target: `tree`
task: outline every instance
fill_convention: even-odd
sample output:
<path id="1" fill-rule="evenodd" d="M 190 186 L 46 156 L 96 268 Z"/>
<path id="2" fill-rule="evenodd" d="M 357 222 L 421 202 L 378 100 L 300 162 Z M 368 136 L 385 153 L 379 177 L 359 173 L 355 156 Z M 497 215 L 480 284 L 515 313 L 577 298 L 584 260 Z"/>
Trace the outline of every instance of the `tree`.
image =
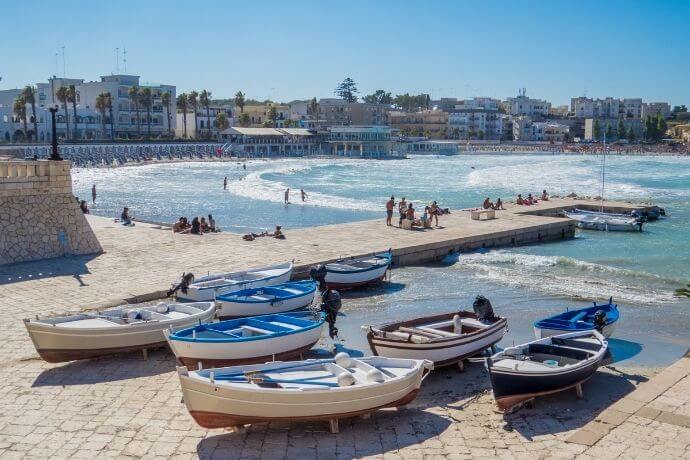
<path id="1" fill-rule="evenodd" d="M 248 127 L 250 125 L 251 121 L 249 115 L 242 112 L 239 118 L 239 122 L 240 126 L 244 127 Z"/>
<path id="2" fill-rule="evenodd" d="M 268 111 L 267 116 L 268 120 L 270 120 L 271 126 L 274 127 L 276 126 L 276 121 L 278 116 L 276 108 L 274 105 L 271 105 Z"/>
<path id="3" fill-rule="evenodd" d="M 688 110 L 686 106 L 685 105 L 682 105 L 678 106 L 674 106 L 672 110 L 672 114 L 677 115 L 675 114 L 688 112 Z"/>
<path id="4" fill-rule="evenodd" d="M 240 108 L 240 111 L 242 115 L 243 113 L 243 109 L 245 105 L 245 96 L 243 92 L 239 91 L 235 94 L 234 98 L 234 102 L 235 106 Z"/>
<path id="5" fill-rule="evenodd" d="M 137 128 L 137 134 L 140 138 L 141 133 L 140 129 L 139 108 L 139 88 L 136 86 L 131 86 L 128 91 L 128 96 L 131 102 L 134 106 L 135 116 L 135 120 Z"/>
<path id="6" fill-rule="evenodd" d="M 284 122 L 284 127 L 287 128 L 295 127 L 297 126 L 297 122 L 294 120 L 287 118 Z"/>
<path id="7" fill-rule="evenodd" d="M 194 115 L 194 135 L 196 136 L 197 125 L 196 124 L 198 105 L 198 99 L 199 93 L 193 90 L 188 94 L 187 98 L 188 102 L 188 106 L 191 108 Z"/>
<path id="8" fill-rule="evenodd" d="M 610 142 L 613 138 L 613 130 L 611 125 L 607 123 L 605 140 L 606 139 Z"/>
<path id="9" fill-rule="evenodd" d="M 181 93 L 183 94 L 178 95 L 177 99 L 176 104 L 177 109 L 181 111 L 183 115 L 183 138 L 187 138 L 187 121 L 186 119 L 188 107 L 188 97 L 186 93 Z"/>
<path id="10" fill-rule="evenodd" d="M 315 96 L 310 102 L 307 108 L 308 114 L 315 120 L 319 119 L 318 118 L 319 105 Z"/>
<path id="11" fill-rule="evenodd" d="M 598 141 L 601 140 L 601 127 L 598 119 L 595 119 L 593 129 L 593 133 L 594 139 Z"/>
<path id="12" fill-rule="evenodd" d="M 65 121 L 66 127 L 65 138 L 68 139 L 70 138 L 70 131 L 69 118 L 67 106 L 68 98 L 68 88 L 62 85 L 56 92 L 56 96 L 58 101 L 62 103 L 65 115 Z"/>
<path id="13" fill-rule="evenodd" d="M 152 91 L 150 87 L 146 87 L 141 90 L 139 96 L 139 100 L 142 106 L 146 111 L 147 133 L 147 139 L 151 139 L 151 110 L 153 103 Z"/>
<path id="14" fill-rule="evenodd" d="M 106 112 L 108 109 L 108 102 L 109 94 L 102 91 L 97 97 L 95 102 L 95 106 L 96 110 L 100 113 L 101 117 L 102 136 L 103 140 L 106 136 L 106 130 L 105 126 L 106 122 Z"/>
<path id="15" fill-rule="evenodd" d="M 618 140 L 623 140 L 626 136 L 626 131 L 624 123 L 622 118 L 618 118 L 617 131 L 617 136 Z"/>
<path id="16" fill-rule="evenodd" d="M 225 112 L 218 112 L 215 118 L 216 128 L 221 132 L 227 129 L 228 129 L 230 124 L 227 116 Z"/>
<path id="17" fill-rule="evenodd" d="M 648 114 L 645 120 L 645 140 L 650 141 L 654 141 L 657 137 L 657 125 L 654 119 Z"/>
<path id="18" fill-rule="evenodd" d="M 166 109 L 166 114 L 168 131 L 171 135 L 172 134 L 171 125 L 171 106 L 170 108 L 171 100 L 171 93 L 167 91 L 161 95 L 162 104 Z"/>
<path id="19" fill-rule="evenodd" d="M 26 116 L 27 116 L 26 107 L 26 101 L 21 93 L 15 101 L 13 107 L 13 111 L 18 120 L 23 121 L 24 133 L 24 141 L 28 143 L 28 130 Z"/>
<path id="20" fill-rule="evenodd" d="M 397 95 L 393 100 L 393 104 L 397 107 L 408 112 L 416 110 L 423 108 L 428 107 L 430 98 L 427 94 L 413 95 L 408 94 L 410 93 L 406 93 L 401 95 Z"/>
<path id="21" fill-rule="evenodd" d="M 633 128 L 631 124 L 628 129 L 627 136 L 629 143 L 634 143 L 636 139 L 635 130 L 634 132 Z"/>
<path id="22" fill-rule="evenodd" d="M 357 97 L 356 95 L 358 92 L 356 84 L 350 77 L 346 77 L 336 88 L 334 92 L 337 96 L 349 103 L 357 102 Z"/>
<path id="23" fill-rule="evenodd" d="M 211 138 L 211 133 L 212 133 L 211 129 L 210 106 L 210 102 L 211 92 L 204 89 L 200 92 L 199 100 L 203 108 L 205 108 L 206 112 L 207 119 L 208 137 Z"/>
<path id="24" fill-rule="evenodd" d="M 368 95 L 363 98 L 365 102 L 369 103 L 384 104 L 389 105 L 393 103 L 393 99 L 390 92 L 386 92 L 383 90 L 377 90 L 372 94 Z"/>
<path id="25" fill-rule="evenodd" d="M 662 113 L 657 113 L 656 122 L 656 135 L 657 133 L 656 142 L 660 141 L 665 137 L 667 129 L 667 125 L 666 121 L 662 115 L 660 114 Z"/>
<path id="26" fill-rule="evenodd" d="M 110 125 L 111 126 L 110 133 L 111 140 L 114 140 L 114 120 L 113 111 L 112 96 L 110 92 L 106 92 L 107 98 L 107 108 L 109 113 Z"/>
<path id="27" fill-rule="evenodd" d="M 34 134 L 33 136 L 34 140 L 38 140 L 37 118 L 36 113 L 36 101 L 35 96 L 36 88 L 31 85 L 27 85 L 23 90 L 21 94 L 24 99 L 27 103 L 31 105 L 33 126 L 34 128 Z"/>
<path id="28" fill-rule="evenodd" d="M 68 101 L 71 102 L 73 111 L 73 117 L 74 139 L 78 139 L 78 122 L 76 105 L 77 99 L 77 93 L 75 85 L 69 85 L 68 90 Z"/>

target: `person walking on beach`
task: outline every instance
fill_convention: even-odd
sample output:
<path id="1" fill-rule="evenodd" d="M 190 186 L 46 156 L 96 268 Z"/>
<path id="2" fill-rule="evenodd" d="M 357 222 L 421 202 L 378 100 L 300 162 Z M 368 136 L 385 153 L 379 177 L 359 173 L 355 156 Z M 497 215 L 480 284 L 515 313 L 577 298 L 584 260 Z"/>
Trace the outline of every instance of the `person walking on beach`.
<path id="1" fill-rule="evenodd" d="M 225 176 L 224 181 L 224 190 L 227 190 L 228 180 L 227 176 Z"/>
<path id="2" fill-rule="evenodd" d="M 287 188 L 284 193 L 284 202 L 286 205 L 289 204 L 289 194 L 290 190 L 291 189 Z"/>
<path id="3" fill-rule="evenodd" d="M 302 203 L 303 201 L 304 203 L 307 197 L 306 191 L 305 193 L 303 189 L 300 189 Z"/>
<path id="4" fill-rule="evenodd" d="M 95 205 L 97 195 L 96 186 L 95 182 L 92 186 L 91 192 L 92 196 L 92 201 Z"/>
<path id="5" fill-rule="evenodd" d="M 390 200 L 387 201 L 386 206 L 386 211 L 387 215 L 386 224 L 388 226 L 392 226 L 392 218 L 393 212 L 395 205 L 395 201 L 394 196 L 391 196 Z"/>
<path id="6" fill-rule="evenodd" d="M 398 206 L 399 214 L 399 226 L 402 226 L 402 221 L 406 218 L 406 214 L 408 207 L 406 200 L 405 202 L 405 197 L 402 197 L 402 199 Z"/>

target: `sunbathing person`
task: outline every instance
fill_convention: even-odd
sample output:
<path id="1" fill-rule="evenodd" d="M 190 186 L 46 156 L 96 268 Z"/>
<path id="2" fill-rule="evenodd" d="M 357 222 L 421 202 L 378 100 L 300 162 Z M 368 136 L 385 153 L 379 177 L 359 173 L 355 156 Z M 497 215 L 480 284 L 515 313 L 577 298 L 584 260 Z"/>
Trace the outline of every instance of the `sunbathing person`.
<path id="1" fill-rule="evenodd" d="M 541 200 L 546 201 L 550 200 L 549 199 L 549 196 L 546 190 L 544 189 L 541 196 Z"/>
<path id="2" fill-rule="evenodd" d="M 209 214 L 208 217 L 208 226 L 211 232 L 218 232 L 221 230 L 220 229 L 216 227 L 216 223 L 211 214 Z"/>
<path id="3" fill-rule="evenodd" d="M 200 222 L 200 226 L 203 233 L 209 233 L 210 231 L 210 229 L 205 217 L 201 217 Z"/>
<path id="4" fill-rule="evenodd" d="M 492 207 L 492 209 L 497 210 L 504 210 L 503 203 L 500 197 L 499 197 L 496 202 Z"/>
<path id="5" fill-rule="evenodd" d="M 516 201 L 516 204 L 519 205 L 523 205 L 525 204 L 525 200 L 522 198 L 521 194 L 518 194 Z"/>
<path id="6" fill-rule="evenodd" d="M 198 217 L 194 217 L 191 224 L 191 228 L 190 233 L 192 234 L 199 235 L 203 235 L 203 232 L 201 228 L 201 224 Z"/>
<path id="7" fill-rule="evenodd" d="M 412 203 L 410 203 L 406 211 L 406 216 L 407 220 L 412 221 L 414 221 L 415 217 L 415 211 L 413 207 Z"/>
<path id="8" fill-rule="evenodd" d="M 173 224 L 172 229 L 174 233 L 178 233 L 181 232 L 186 229 L 186 224 L 185 219 L 184 217 L 180 217 L 178 221 Z"/>
<path id="9" fill-rule="evenodd" d="M 493 203 L 491 202 L 489 197 L 488 197 L 484 200 L 483 205 L 483 209 L 493 209 Z"/>
<path id="10" fill-rule="evenodd" d="M 536 202 L 536 201 L 533 197 L 531 193 L 529 193 L 527 198 L 526 200 L 526 204 L 531 205 L 535 204 Z"/>

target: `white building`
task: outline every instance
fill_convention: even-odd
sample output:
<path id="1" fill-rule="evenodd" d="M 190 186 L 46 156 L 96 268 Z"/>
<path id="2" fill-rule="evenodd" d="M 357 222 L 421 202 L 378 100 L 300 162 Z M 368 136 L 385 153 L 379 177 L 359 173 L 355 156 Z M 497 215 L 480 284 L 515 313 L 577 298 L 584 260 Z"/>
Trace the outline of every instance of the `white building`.
<path id="1" fill-rule="evenodd" d="M 642 119 L 642 98 L 626 98 L 622 100 L 622 104 L 618 116 L 621 118 Z"/>
<path id="2" fill-rule="evenodd" d="M 671 114 L 671 109 L 670 105 L 666 102 L 651 102 L 647 103 L 643 103 L 642 108 L 642 112 L 641 117 L 646 118 L 649 114 L 649 116 L 656 117 L 659 113 L 666 119 L 670 118 Z"/>
<path id="3" fill-rule="evenodd" d="M 554 143 L 559 142 L 564 142 L 567 138 L 569 134 L 569 125 L 550 122 L 534 122 L 530 117 L 522 116 L 513 119 L 513 136 L 515 141 L 535 141 L 550 142 Z"/>
<path id="4" fill-rule="evenodd" d="M 185 126 L 186 128 L 186 138 L 219 138 L 221 131 L 217 128 L 216 118 L 219 113 L 225 113 L 230 127 L 235 123 L 233 116 L 233 111 L 231 106 L 209 106 L 208 114 L 205 107 L 199 106 L 196 115 L 193 110 L 189 110 L 186 115 L 186 126 L 185 123 L 185 118 L 182 112 L 176 112 L 175 131 L 174 129 L 175 136 L 181 138 L 185 136 Z"/>
<path id="5" fill-rule="evenodd" d="M 505 103 L 506 110 L 510 115 L 517 116 L 542 117 L 547 117 L 551 110 L 551 103 L 544 100 L 530 98 L 526 96 L 526 90 L 522 89 L 517 97 L 508 98 Z"/>
<path id="6" fill-rule="evenodd" d="M 450 99 L 443 99 L 444 107 L 450 107 L 448 119 L 448 128 L 447 133 L 451 138 L 460 139 L 467 139 L 472 138 L 496 140 L 503 138 L 504 128 L 504 120 L 505 116 L 500 112 L 500 101 L 492 98 L 478 97 L 465 100 L 458 100 L 453 104 L 449 104 Z"/>

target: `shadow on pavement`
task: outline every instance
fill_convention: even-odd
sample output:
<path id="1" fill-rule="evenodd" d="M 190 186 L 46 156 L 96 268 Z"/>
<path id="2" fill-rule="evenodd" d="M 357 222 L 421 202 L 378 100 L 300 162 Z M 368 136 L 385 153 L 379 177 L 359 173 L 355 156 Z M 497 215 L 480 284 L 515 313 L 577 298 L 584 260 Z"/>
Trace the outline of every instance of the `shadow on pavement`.
<path id="1" fill-rule="evenodd" d="M 68 257 L 62 257 L 30 262 L 24 262 L 13 264 L 0 266 L 0 285 L 10 284 L 25 281 L 62 276 L 73 276 L 79 285 L 85 285 L 81 279 L 81 275 L 90 274 L 89 270 L 87 266 L 89 262 L 101 254 L 92 254 L 92 255 Z"/>

